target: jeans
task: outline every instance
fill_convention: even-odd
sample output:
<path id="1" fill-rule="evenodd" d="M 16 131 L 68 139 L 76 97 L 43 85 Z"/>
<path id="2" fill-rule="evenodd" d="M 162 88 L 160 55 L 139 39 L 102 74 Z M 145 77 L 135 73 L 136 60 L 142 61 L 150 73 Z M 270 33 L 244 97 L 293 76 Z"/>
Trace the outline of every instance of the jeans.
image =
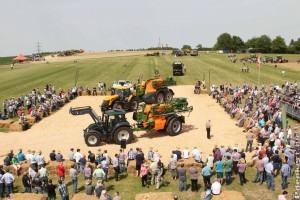
<path id="1" fill-rule="evenodd" d="M 25 193 L 31 193 L 31 187 L 25 187 Z"/>
<path id="2" fill-rule="evenodd" d="M 40 187 L 35 187 L 34 189 L 36 194 L 42 194 L 42 188 Z"/>
<path id="3" fill-rule="evenodd" d="M 77 177 L 73 177 L 72 179 L 73 187 L 73 192 L 76 193 L 77 189 L 78 178 Z"/>
<path id="4" fill-rule="evenodd" d="M 264 178 L 263 180 L 263 175 L 264 171 L 257 171 L 256 176 L 253 182 L 257 182 L 258 180 L 259 178 L 260 180 L 260 185 L 262 185 Z"/>
<path id="5" fill-rule="evenodd" d="M 125 170 L 124 171 L 125 165 L 125 161 L 123 160 L 118 161 L 120 162 L 120 167 L 119 165 L 120 170 L 119 168 L 119 173 L 123 173 Z"/>
<path id="6" fill-rule="evenodd" d="M 193 191 L 197 191 L 198 187 L 197 189 L 197 181 L 199 180 L 195 179 L 191 179 L 191 190 Z"/>
<path id="7" fill-rule="evenodd" d="M 225 179 L 227 185 L 231 184 L 232 179 L 231 178 L 232 174 L 231 170 L 230 172 L 225 172 L 226 177 L 226 181 Z"/>
<path id="8" fill-rule="evenodd" d="M 247 152 L 248 151 L 248 147 L 249 147 L 249 151 L 252 152 L 252 148 L 253 140 L 247 140 L 246 151 Z"/>
<path id="9" fill-rule="evenodd" d="M 243 173 L 239 172 L 240 183 L 242 186 L 245 182 L 246 183 L 245 175 L 244 171 Z"/>
<path id="10" fill-rule="evenodd" d="M 186 192 L 187 188 L 187 183 L 185 179 L 185 181 L 179 180 L 179 191 L 185 190 Z"/>
<path id="11" fill-rule="evenodd" d="M 0 198 L 4 198 L 4 193 L 5 187 L 4 183 L 1 183 L 0 186 Z"/>
<path id="12" fill-rule="evenodd" d="M 76 164 L 76 170 L 79 172 L 81 169 L 81 165 L 78 161 Z"/>
<path id="13" fill-rule="evenodd" d="M 210 176 L 203 176 L 204 184 L 205 185 L 209 184 L 210 185 L 211 184 L 210 180 Z"/>
<path id="14" fill-rule="evenodd" d="M 118 181 L 119 171 L 120 171 L 119 166 L 115 167 L 114 166 L 115 176 L 115 180 Z M 124 163 L 125 165 L 125 162 Z"/>
<path id="15" fill-rule="evenodd" d="M 41 177 L 40 179 L 43 183 L 44 181 L 44 187 L 42 189 L 43 192 L 47 192 L 48 181 L 48 177 Z"/>
<path id="16" fill-rule="evenodd" d="M 282 189 L 284 190 L 288 188 L 288 179 L 287 181 L 288 177 L 289 176 L 282 176 L 284 175 L 281 176 L 282 180 Z"/>
<path id="17" fill-rule="evenodd" d="M 267 186 L 269 190 L 271 188 L 273 191 L 274 189 L 274 175 L 272 173 L 268 173 L 266 174 L 267 178 Z"/>
<path id="18" fill-rule="evenodd" d="M 238 161 L 233 161 L 233 170 L 236 175 L 238 172 L 238 166 L 237 168 Z"/>
<path id="19" fill-rule="evenodd" d="M 170 174 L 172 179 L 176 178 L 177 176 L 177 169 L 176 168 L 174 169 L 170 169 L 171 174 L 170 172 Z"/>
<path id="20" fill-rule="evenodd" d="M 206 128 L 207 132 L 207 139 L 210 139 L 210 128 Z"/>
<path id="21" fill-rule="evenodd" d="M 146 187 L 144 186 L 149 185 L 147 183 L 147 179 L 148 175 L 145 175 L 141 177 L 142 185 L 142 187 Z"/>
<path id="22" fill-rule="evenodd" d="M 13 194 L 13 190 L 14 188 L 13 183 L 8 183 L 10 184 L 6 184 L 7 192 L 7 194 Z"/>
<path id="23" fill-rule="evenodd" d="M 64 196 L 63 195 L 62 200 L 69 200 L 69 196 Z"/>
<path id="24" fill-rule="evenodd" d="M 103 170 L 105 173 L 104 177 L 103 178 L 103 182 L 107 182 L 108 168 L 103 168 Z"/>

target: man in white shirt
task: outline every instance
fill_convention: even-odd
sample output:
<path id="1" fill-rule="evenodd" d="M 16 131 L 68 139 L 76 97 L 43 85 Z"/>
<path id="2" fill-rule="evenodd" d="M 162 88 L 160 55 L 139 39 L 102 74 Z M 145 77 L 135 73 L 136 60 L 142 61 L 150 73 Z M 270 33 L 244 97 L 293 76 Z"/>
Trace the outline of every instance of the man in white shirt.
<path id="1" fill-rule="evenodd" d="M 273 161 L 271 158 L 270 162 L 265 165 L 265 168 L 267 180 L 267 188 L 270 189 L 271 187 L 272 191 L 276 190 L 274 188 L 274 172 Z"/>
<path id="2" fill-rule="evenodd" d="M 200 151 L 196 148 L 198 147 L 194 147 L 194 149 L 192 151 L 192 156 L 195 157 L 195 155 Z"/>
<path id="3" fill-rule="evenodd" d="M 288 126 L 287 135 L 287 144 L 290 144 L 290 141 L 292 137 L 292 131 L 290 126 Z"/>
<path id="4" fill-rule="evenodd" d="M 76 163 L 76 170 L 79 171 L 80 169 L 80 164 L 79 160 L 83 157 L 81 153 L 80 154 L 80 149 L 77 149 L 77 152 L 75 153 L 73 158 L 75 159 Z"/>
<path id="5" fill-rule="evenodd" d="M 184 159 L 188 159 L 189 157 L 189 151 L 187 147 L 186 146 L 184 150 L 183 148 L 183 157 Z"/>
<path id="6" fill-rule="evenodd" d="M 5 174 L 2 176 L 1 181 L 1 182 L 5 183 L 7 189 L 6 193 L 8 194 L 12 194 L 13 192 L 14 187 L 13 184 L 15 180 L 13 175 L 9 172 L 9 169 L 7 169 Z"/>
<path id="7" fill-rule="evenodd" d="M 213 195 L 219 195 L 221 192 L 221 185 L 218 179 L 214 180 L 216 181 L 211 185 L 211 190 Z"/>
<path id="8" fill-rule="evenodd" d="M 281 131 L 278 136 L 279 138 L 279 139 L 283 140 L 284 135 L 283 131 Z"/>

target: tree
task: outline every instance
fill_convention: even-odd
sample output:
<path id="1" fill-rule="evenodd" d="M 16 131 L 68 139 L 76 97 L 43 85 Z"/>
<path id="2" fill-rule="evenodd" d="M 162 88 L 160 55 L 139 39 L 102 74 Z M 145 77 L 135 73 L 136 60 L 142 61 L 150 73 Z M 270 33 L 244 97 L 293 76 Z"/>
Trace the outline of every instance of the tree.
<path id="1" fill-rule="evenodd" d="M 232 44 L 231 49 L 233 52 L 237 52 L 239 50 L 243 50 L 245 46 L 245 44 L 243 40 L 238 36 L 232 36 Z"/>
<path id="2" fill-rule="evenodd" d="M 272 52 L 275 53 L 286 53 L 287 51 L 287 46 L 284 39 L 282 37 L 278 36 L 272 41 Z"/>
<path id="3" fill-rule="evenodd" d="M 196 47 L 198 51 L 202 51 L 203 49 L 202 45 L 200 44 L 199 43 Z"/>
<path id="4" fill-rule="evenodd" d="M 293 43 L 289 45 L 288 49 L 288 53 L 300 53 L 300 39 L 299 37 L 297 41 L 293 41 Z"/>
<path id="5" fill-rule="evenodd" d="M 190 45 L 185 45 L 187 44 L 183 45 L 182 49 L 183 51 L 188 50 L 190 51 L 192 49 Z"/>
<path id="6" fill-rule="evenodd" d="M 231 35 L 227 33 L 225 33 L 221 34 L 217 39 L 217 43 L 214 45 L 214 49 L 217 50 L 231 50 L 232 46 L 232 40 Z"/>
<path id="7" fill-rule="evenodd" d="M 270 53 L 271 51 L 271 41 L 270 37 L 266 35 L 262 35 L 262 36 L 258 38 L 257 48 L 261 51 L 258 52 L 263 53 Z"/>

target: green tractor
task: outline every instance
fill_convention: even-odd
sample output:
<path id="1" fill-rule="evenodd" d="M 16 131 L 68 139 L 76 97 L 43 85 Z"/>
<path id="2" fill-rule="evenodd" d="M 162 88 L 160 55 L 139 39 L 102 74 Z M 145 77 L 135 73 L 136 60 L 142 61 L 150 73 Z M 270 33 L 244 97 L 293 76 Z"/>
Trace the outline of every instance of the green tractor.
<path id="1" fill-rule="evenodd" d="M 104 112 L 101 118 L 96 113 L 90 106 L 85 106 L 87 107 L 82 107 L 70 108 L 69 112 L 73 115 L 83 115 L 88 114 L 93 118 L 94 123 L 90 124 L 87 128 L 83 130 L 84 132 L 84 139 L 87 146 L 99 146 L 101 142 L 106 141 L 112 141 L 119 145 L 122 139 L 126 139 L 126 143 L 130 143 L 133 138 L 133 131 L 130 124 L 127 120 L 125 116 L 126 112 L 123 110 L 118 109 L 108 110 Z"/>

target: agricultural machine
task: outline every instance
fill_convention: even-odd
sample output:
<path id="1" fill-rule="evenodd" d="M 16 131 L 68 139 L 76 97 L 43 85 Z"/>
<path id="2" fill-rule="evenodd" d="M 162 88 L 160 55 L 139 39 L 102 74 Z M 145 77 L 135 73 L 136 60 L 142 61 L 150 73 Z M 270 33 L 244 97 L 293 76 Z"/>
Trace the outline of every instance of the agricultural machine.
<path id="1" fill-rule="evenodd" d="M 160 104 L 148 105 L 144 104 L 138 107 L 142 109 L 136 110 L 133 114 L 133 119 L 137 122 L 133 130 L 136 131 L 144 130 L 148 131 L 153 130 L 161 131 L 165 131 L 171 136 L 178 135 L 181 131 L 182 127 L 182 123 L 185 123 L 185 117 L 181 114 L 185 112 L 190 112 L 193 110 L 193 106 L 188 106 L 187 98 L 177 98 L 164 104 Z"/>
<path id="2" fill-rule="evenodd" d="M 177 61 L 172 64 L 173 72 L 173 76 L 179 75 L 181 76 L 185 74 L 186 72 L 186 70 L 184 64 L 181 62 Z"/>
<path id="3" fill-rule="evenodd" d="M 102 118 L 98 116 L 94 110 L 89 106 L 85 106 L 87 107 L 82 107 L 70 108 L 69 112 L 73 115 L 83 115 L 88 114 L 93 118 L 94 123 L 90 124 L 87 128 L 83 130 L 85 143 L 89 146 L 99 146 L 101 141 L 113 141 L 118 144 L 119 144 L 122 139 L 126 139 L 127 143 L 130 143 L 133 137 L 133 131 L 130 125 L 125 116 L 126 112 L 122 110 L 117 109 L 105 111 Z"/>
<path id="4" fill-rule="evenodd" d="M 190 56 L 198 56 L 199 55 L 198 50 L 193 50 L 190 52 Z"/>
<path id="5" fill-rule="evenodd" d="M 112 109 L 123 109 L 127 111 L 132 111 L 137 108 L 138 102 L 138 98 L 134 93 L 132 90 L 132 88 L 128 86 L 117 86 L 110 89 L 112 94 L 111 96 L 108 96 L 104 98 L 101 106 L 101 111 L 104 112 L 107 110 Z"/>
<path id="6" fill-rule="evenodd" d="M 182 114 L 185 112 L 191 112 L 194 108 L 188 105 L 187 98 L 177 98 L 172 101 L 162 104 L 147 105 L 143 103 L 133 114 L 133 118 L 137 123 L 133 126 L 130 125 L 125 116 L 126 112 L 123 110 L 118 109 L 108 110 L 103 113 L 102 117 L 99 117 L 96 113 L 90 106 L 82 107 L 70 108 L 69 112 L 73 115 L 82 115 L 89 114 L 95 123 L 90 124 L 87 128 L 83 130 L 85 143 L 89 146 L 98 146 L 101 142 L 108 141 L 112 141 L 119 145 L 121 140 L 125 139 L 127 143 L 130 143 L 133 137 L 133 131 L 151 131 L 149 130 L 166 131 L 171 136 L 177 135 L 181 132 L 183 123 L 185 123 L 185 118 Z"/>

